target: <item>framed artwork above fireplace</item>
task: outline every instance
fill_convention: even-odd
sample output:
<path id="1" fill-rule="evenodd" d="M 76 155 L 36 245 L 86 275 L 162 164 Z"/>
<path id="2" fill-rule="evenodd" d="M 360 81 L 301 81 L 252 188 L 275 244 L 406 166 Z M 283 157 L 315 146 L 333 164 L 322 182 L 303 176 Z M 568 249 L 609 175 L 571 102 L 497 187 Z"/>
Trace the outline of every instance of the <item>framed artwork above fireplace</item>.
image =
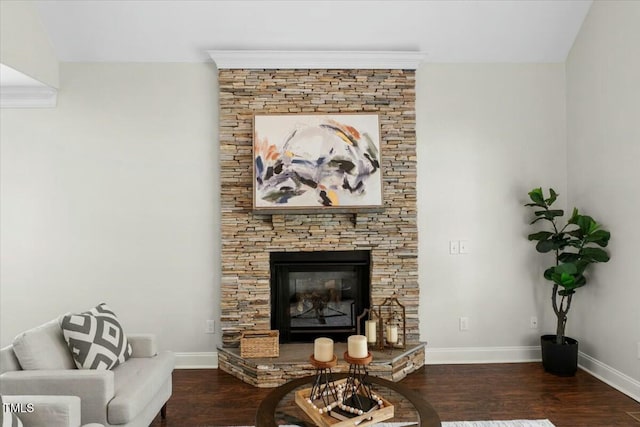
<path id="1" fill-rule="evenodd" d="M 253 206 L 255 210 L 277 213 L 307 213 L 319 210 L 350 211 L 355 212 L 381 208 L 383 203 L 382 196 L 382 176 L 380 154 L 380 127 L 378 114 L 284 114 L 280 115 L 254 115 L 253 156 Z"/>

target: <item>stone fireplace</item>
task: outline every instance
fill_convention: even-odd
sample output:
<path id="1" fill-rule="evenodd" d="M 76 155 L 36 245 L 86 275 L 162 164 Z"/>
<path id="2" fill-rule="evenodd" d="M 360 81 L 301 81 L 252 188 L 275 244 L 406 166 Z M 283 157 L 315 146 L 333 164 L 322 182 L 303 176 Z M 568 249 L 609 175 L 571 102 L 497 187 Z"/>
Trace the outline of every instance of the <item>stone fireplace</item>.
<path id="1" fill-rule="evenodd" d="M 218 64 L 220 115 L 219 125 L 220 143 L 222 266 L 221 299 L 222 348 L 237 348 L 242 331 L 275 327 L 271 292 L 273 259 L 291 253 L 330 252 L 365 252 L 368 256 L 367 278 L 369 287 L 366 303 L 380 304 L 384 299 L 395 294 L 406 307 L 407 342 L 419 343 L 418 302 L 419 298 L 417 257 L 415 95 L 415 71 L 403 69 L 269 69 L 226 68 Z M 321 210 L 304 214 L 267 214 L 252 210 L 252 163 L 253 116 L 257 114 L 333 113 L 378 113 L 381 137 L 380 145 L 383 188 L 383 207 L 374 211 L 333 213 Z M 325 289 L 341 286 L 339 298 L 351 298 L 346 289 L 353 276 L 341 276 L 336 273 L 335 277 L 324 277 Z M 302 309 L 301 313 L 313 307 L 313 301 L 302 296 L 302 308 L 294 295 L 288 295 L 296 302 L 295 310 Z M 294 274 L 293 280 L 299 280 L 300 290 L 293 293 L 304 294 L 304 278 Z M 345 309 L 335 306 L 336 310 L 346 314 Z M 300 340 L 308 340 L 312 332 Z"/>

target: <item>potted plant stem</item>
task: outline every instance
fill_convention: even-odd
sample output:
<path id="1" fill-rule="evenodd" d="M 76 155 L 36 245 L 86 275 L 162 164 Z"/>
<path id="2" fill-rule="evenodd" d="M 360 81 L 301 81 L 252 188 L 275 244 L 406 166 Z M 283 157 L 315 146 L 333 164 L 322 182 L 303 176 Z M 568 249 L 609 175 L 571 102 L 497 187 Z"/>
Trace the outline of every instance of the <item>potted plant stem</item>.
<path id="1" fill-rule="evenodd" d="M 577 369 L 578 343 L 575 339 L 565 336 L 567 317 L 576 290 L 587 283 L 586 270 L 592 263 L 607 262 L 610 258 L 607 252 L 602 248 L 607 246 L 610 239 L 610 233 L 602 228 L 592 217 L 580 214 L 575 207 L 571 216 L 563 227 L 559 222 L 564 215 L 564 210 L 550 208 L 559 195 L 552 189 L 549 190 L 550 196 L 546 199 L 541 188 L 535 188 L 528 193 L 531 203 L 526 204 L 534 209 L 535 218 L 531 224 L 541 221 L 548 223 L 548 230 L 538 231 L 527 236 L 530 241 L 537 241 L 536 250 L 541 253 L 553 253 L 555 262 L 544 271 L 544 278 L 552 283 L 552 306 L 557 319 L 556 335 L 542 335 L 541 340 L 543 366 L 546 371 L 557 375 L 568 376 L 574 375 Z"/>

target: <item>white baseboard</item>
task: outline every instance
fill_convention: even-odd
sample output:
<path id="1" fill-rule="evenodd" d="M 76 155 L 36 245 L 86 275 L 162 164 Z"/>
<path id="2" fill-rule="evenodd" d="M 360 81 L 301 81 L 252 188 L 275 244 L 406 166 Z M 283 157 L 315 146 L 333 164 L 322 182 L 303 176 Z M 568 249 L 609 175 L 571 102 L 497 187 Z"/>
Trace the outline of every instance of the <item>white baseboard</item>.
<path id="1" fill-rule="evenodd" d="M 218 352 L 183 352 L 181 353 L 175 353 L 176 357 L 176 369 L 218 369 Z"/>
<path id="2" fill-rule="evenodd" d="M 508 363 L 541 361 L 541 352 L 539 346 L 515 346 L 513 347 L 468 347 L 446 348 L 426 348 L 425 360 L 425 364 L 460 364 L 483 363 Z"/>
<path id="3" fill-rule="evenodd" d="M 613 368 L 584 353 L 579 352 L 578 359 L 579 367 L 609 385 L 637 401 L 640 402 L 640 382 Z"/>

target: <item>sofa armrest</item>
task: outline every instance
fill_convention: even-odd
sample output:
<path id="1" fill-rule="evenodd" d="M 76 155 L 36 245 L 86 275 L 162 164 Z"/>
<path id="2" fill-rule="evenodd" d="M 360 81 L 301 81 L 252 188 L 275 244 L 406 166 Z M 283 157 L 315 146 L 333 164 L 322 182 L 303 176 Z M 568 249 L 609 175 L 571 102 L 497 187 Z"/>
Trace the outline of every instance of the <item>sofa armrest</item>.
<path id="1" fill-rule="evenodd" d="M 0 376 L 0 394 L 4 395 L 53 395 L 78 396 L 81 400 L 81 412 L 84 419 L 106 420 L 107 403 L 115 396 L 114 377 L 113 371 L 107 370 L 74 370 L 35 370 L 6 372 Z"/>
<path id="2" fill-rule="evenodd" d="M 0 374 L 9 371 L 13 371 L 22 369 L 15 354 L 11 345 L 0 349 Z"/>
<path id="3" fill-rule="evenodd" d="M 19 409 L 16 413 L 25 426 L 32 427 L 80 427 L 81 423 L 81 401 L 79 397 L 73 396 L 14 395 L 3 395 L 3 402 L 10 404 L 17 404 Z"/>
<path id="4" fill-rule="evenodd" d="M 158 353 L 157 349 L 156 338 L 154 334 L 128 334 L 127 338 L 132 348 L 132 356 L 137 358 L 142 357 L 154 357 Z"/>

